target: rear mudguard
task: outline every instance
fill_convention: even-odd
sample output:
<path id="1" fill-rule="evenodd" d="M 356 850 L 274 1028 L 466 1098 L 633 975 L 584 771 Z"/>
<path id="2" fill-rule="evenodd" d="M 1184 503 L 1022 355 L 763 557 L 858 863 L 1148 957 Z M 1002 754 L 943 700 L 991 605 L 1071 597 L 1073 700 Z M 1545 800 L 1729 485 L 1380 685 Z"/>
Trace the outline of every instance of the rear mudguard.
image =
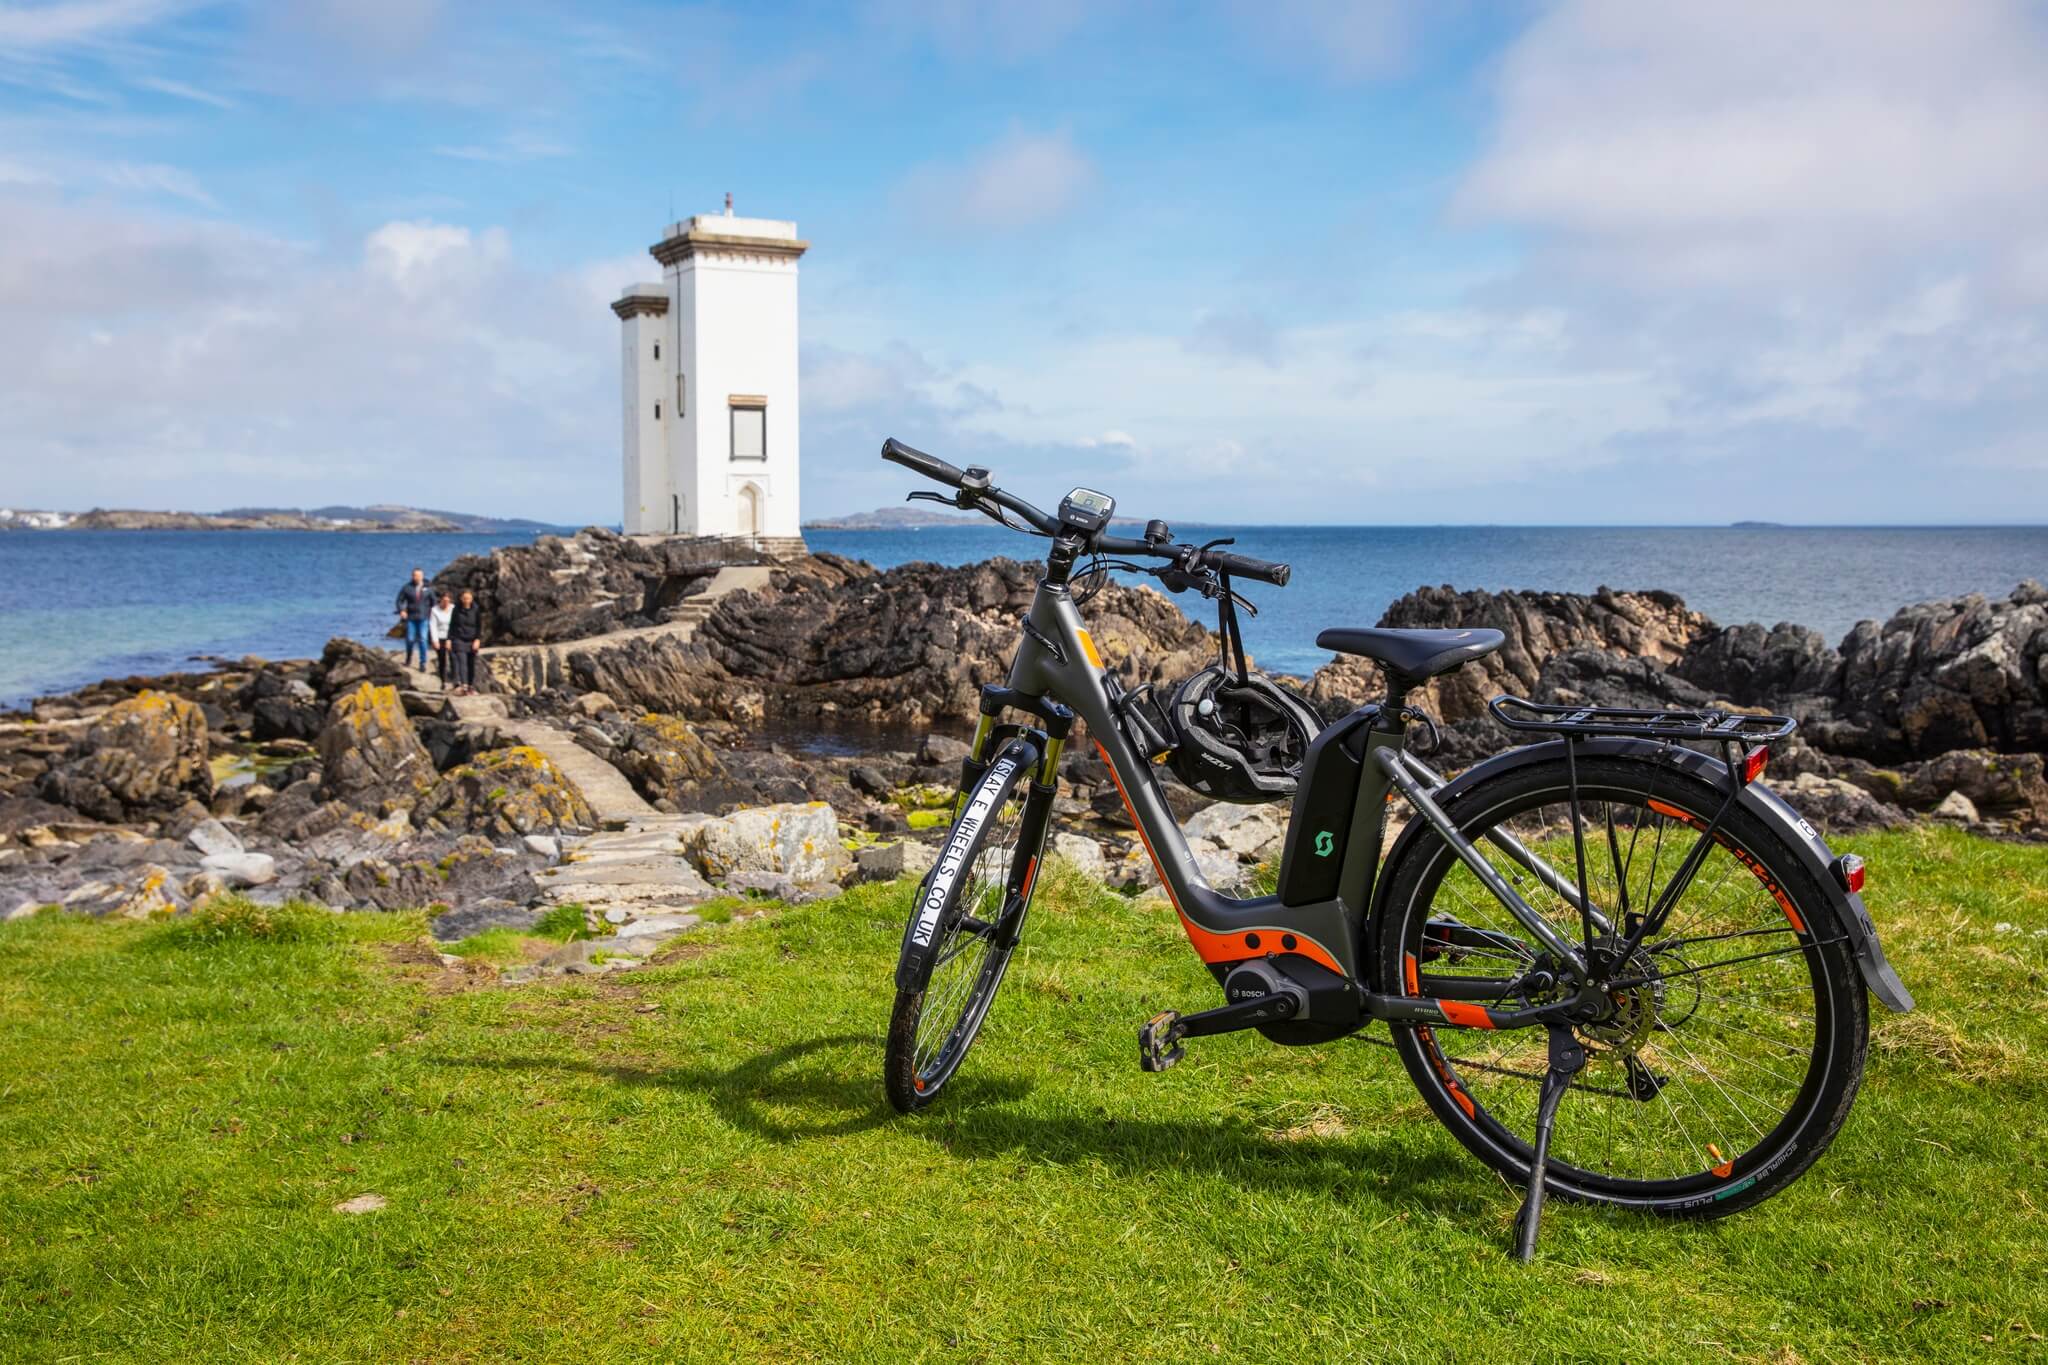
<path id="1" fill-rule="evenodd" d="M 1741 804 L 1771 827 L 1781 831 L 1835 907 L 1852 944 L 1859 970 L 1870 992 L 1888 1009 L 1902 1013 L 1914 1009 L 1914 1000 L 1886 959 L 1874 926 L 1860 896 L 1846 890 L 1835 874 L 1835 856 L 1813 826 L 1766 786 L 1754 782 L 1741 790 Z M 1730 774 L 1725 764 L 1707 753 L 1644 739 L 1605 737 L 1575 741 L 1580 756 L 1624 756 L 1649 759 L 1701 778 L 1718 789 L 1726 790 Z M 1490 777 L 1524 765 L 1561 759 L 1565 741 L 1554 740 L 1506 751 L 1464 771 L 1434 795 L 1441 804 Z M 1373 896 L 1372 919 L 1377 923 L 1392 870 L 1410 843 L 1433 831 L 1426 821 L 1410 819 L 1390 850 Z"/>

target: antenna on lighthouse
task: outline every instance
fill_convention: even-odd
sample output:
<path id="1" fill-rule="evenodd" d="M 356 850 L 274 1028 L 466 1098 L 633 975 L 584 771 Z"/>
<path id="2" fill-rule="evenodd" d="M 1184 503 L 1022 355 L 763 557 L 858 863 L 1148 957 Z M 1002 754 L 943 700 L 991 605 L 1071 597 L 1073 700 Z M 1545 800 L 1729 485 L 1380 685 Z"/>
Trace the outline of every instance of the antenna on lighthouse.
<path id="1" fill-rule="evenodd" d="M 724 210 L 725 216 L 733 216 L 733 196 L 731 192 L 727 191 L 724 196 Z"/>

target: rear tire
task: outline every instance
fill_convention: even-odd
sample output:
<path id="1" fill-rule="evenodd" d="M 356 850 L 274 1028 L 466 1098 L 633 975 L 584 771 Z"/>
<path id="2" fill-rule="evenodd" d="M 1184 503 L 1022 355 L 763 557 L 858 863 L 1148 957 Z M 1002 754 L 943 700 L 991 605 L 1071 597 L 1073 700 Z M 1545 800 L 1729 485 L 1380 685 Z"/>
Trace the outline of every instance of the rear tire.
<path id="1" fill-rule="evenodd" d="M 1845 1121 L 1861 1080 L 1869 1031 L 1866 995 L 1835 906 L 1792 847 L 1768 824 L 1738 805 L 1725 815 L 1710 849 L 1662 928 L 1613 979 L 1651 980 L 1615 994 L 1615 1018 L 1576 1030 L 1590 1057 L 1559 1109 L 1546 1185 L 1558 1196 L 1672 1216 L 1718 1217 L 1758 1203 L 1793 1181 L 1817 1160 Z M 1407 995 L 1481 994 L 1543 968 L 1541 948 L 1434 832 L 1425 827 L 1389 870 L 1373 961 L 1382 992 Z M 1604 910 L 1645 910 L 1722 805 L 1726 792 L 1663 763 L 1630 757 L 1585 757 L 1577 761 L 1590 899 Z M 1545 1030 L 1481 1031 L 1408 1025 L 1391 1029 L 1396 1049 L 1431 1110 L 1469 1150 L 1516 1185 L 1529 1179 L 1536 1089 L 1545 1065 Z M 1490 830 L 1513 835 L 1571 885 L 1577 880 L 1566 764 L 1561 757 L 1507 770 L 1443 803 L 1447 815 L 1527 901 L 1576 945 L 1585 937 L 1577 909 L 1486 838 Z M 1497 1008 L 1517 1008 L 1533 999 L 1503 992 Z"/>
<path id="2" fill-rule="evenodd" d="M 970 794 L 943 845 L 940 858 L 921 883 L 906 931 L 884 1062 L 885 1087 L 891 1105 L 901 1113 L 911 1113 L 931 1103 L 956 1072 L 977 1037 L 1014 952 L 1035 883 L 1039 848 L 1026 838 L 1028 797 L 1040 757 L 1032 743 L 1018 738 L 1000 750 Z M 913 940 L 938 899 L 929 949 L 921 951 Z"/>

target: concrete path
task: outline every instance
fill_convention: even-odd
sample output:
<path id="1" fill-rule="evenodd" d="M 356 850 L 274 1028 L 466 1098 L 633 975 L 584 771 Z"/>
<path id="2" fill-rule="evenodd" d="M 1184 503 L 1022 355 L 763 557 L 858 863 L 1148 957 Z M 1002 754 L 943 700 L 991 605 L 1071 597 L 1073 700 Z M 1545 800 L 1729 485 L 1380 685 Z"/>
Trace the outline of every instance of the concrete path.
<path id="1" fill-rule="evenodd" d="M 406 668 L 414 691 L 437 700 L 444 700 L 460 721 L 492 726 L 501 733 L 537 750 L 569 778 L 583 794 L 601 824 L 611 825 L 659 817 L 659 813 L 638 794 L 618 770 L 577 743 L 569 732 L 540 719 L 511 719 L 504 698 L 490 694 L 455 696 L 442 692 L 438 678 L 421 670 Z"/>
<path id="2" fill-rule="evenodd" d="M 607 825 L 657 818 L 659 814 L 615 767 L 575 742 L 568 733 L 543 721 L 528 720 L 498 722 L 501 730 L 542 753 L 580 789 L 600 822 Z M 455 698 L 459 708 L 462 703 L 496 698 Z"/>

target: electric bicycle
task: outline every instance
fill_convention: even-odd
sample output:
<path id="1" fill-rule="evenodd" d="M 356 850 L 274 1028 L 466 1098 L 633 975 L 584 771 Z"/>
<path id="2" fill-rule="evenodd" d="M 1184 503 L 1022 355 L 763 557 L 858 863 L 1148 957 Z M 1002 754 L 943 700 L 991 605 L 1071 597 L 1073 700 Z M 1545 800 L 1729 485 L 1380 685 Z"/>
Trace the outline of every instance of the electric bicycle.
<path id="1" fill-rule="evenodd" d="M 1309 744 L 1292 800 L 1274 894 L 1232 897 L 1206 884 L 1154 771 L 1162 738 L 1105 663 L 1076 605 L 1076 579 L 1111 561 L 1232 608 L 1245 581 L 1285 587 L 1290 566 L 1174 540 L 1158 520 L 1136 538 L 1109 535 L 1114 500 L 1076 488 L 1051 516 L 989 480 L 890 439 L 881 455 L 954 490 L 911 494 L 975 511 L 1051 542 L 1005 685 L 984 688 L 952 826 L 917 894 L 902 942 L 884 1069 L 889 1101 L 905 1114 L 932 1104 L 957 1072 L 980 1031 L 1022 934 L 1046 847 L 1061 758 L 1078 716 L 1101 757 L 1189 941 L 1222 988 L 1218 1007 L 1156 1015 L 1138 1030 L 1143 1070 L 1173 1067 L 1190 1039 L 1252 1028 L 1281 1046 L 1330 1044 L 1379 1021 L 1432 1113 L 1480 1160 L 1526 1191 L 1513 1238 L 1519 1259 L 1532 1258 L 1546 1196 L 1694 1219 L 1724 1216 L 1769 1198 L 1811 1167 L 1843 1125 L 1859 1087 L 1868 1041 L 1867 993 L 1895 1012 L 1913 1008 L 1862 903 L 1863 860 L 1834 854 L 1816 830 L 1757 779 L 1793 719 L 1731 712 L 1555 705 L 1499 696 L 1489 710 L 1522 743 L 1447 780 L 1408 748 L 1411 731 L 1430 722 L 1409 700 L 1429 681 L 1500 648 L 1499 631 L 1332 628 L 1317 645 L 1376 663 L 1388 695 L 1324 726 Z M 1388 817 L 1398 799 L 1408 815 L 1389 843 Z"/>

